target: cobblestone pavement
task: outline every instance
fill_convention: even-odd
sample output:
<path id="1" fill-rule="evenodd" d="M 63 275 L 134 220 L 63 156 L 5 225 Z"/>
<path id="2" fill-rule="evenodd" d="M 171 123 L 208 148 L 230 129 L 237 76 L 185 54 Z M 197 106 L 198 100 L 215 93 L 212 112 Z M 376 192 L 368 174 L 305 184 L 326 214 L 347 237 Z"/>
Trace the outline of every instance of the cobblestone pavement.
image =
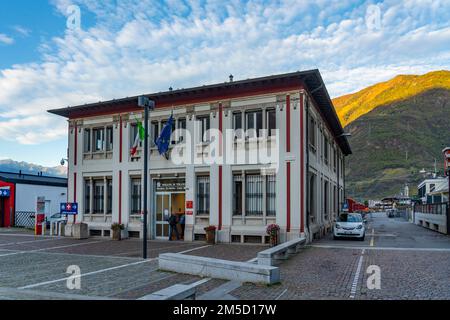
<path id="1" fill-rule="evenodd" d="M 316 242 L 280 266 L 282 284 L 271 286 L 262 286 L 246 284 L 231 292 L 231 295 L 240 299 L 357 299 L 450 299 L 450 237 L 411 224 L 402 219 L 388 219 L 383 212 L 372 216 L 368 225 L 368 231 L 365 242 L 346 240 L 332 240 L 331 236 Z M 379 266 L 381 273 L 381 289 L 368 290 L 367 282 L 372 273 L 367 273 L 369 266 Z M 359 275 L 357 271 L 361 260 L 361 266 Z"/>
<path id="2" fill-rule="evenodd" d="M 450 299 L 450 237 L 411 224 L 401 219 L 389 219 L 383 214 L 375 214 L 369 221 L 365 242 L 349 240 L 334 240 L 329 236 L 304 248 L 301 252 L 280 264 L 281 284 L 270 286 L 233 283 L 212 278 L 198 287 L 198 296 L 228 299 L 263 300 L 356 299 Z M 142 242 L 136 239 L 118 242 L 95 238 L 79 241 L 65 238 L 35 237 L 27 231 L 0 230 L 0 299 L 136 299 L 176 284 L 188 284 L 200 281 L 199 277 L 159 271 L 156 257 L 163 252 L 177 252 L 186 254 L 238 261 L 247 261 L 256 257 L 256 253 L 268 247 L 260 245 L 223 245 L 209 246 L 202 242 L 187 243 L 177 242 L 148 241 L 148 261 L 141 260 Z M 81 274 L 81 290 L 68 290 L 67 285 L 67 268 L 70 264 L 80 266 Z M 370 266 L 378 266 L 381 273 L 381 289 L 370 290 L 367 285 L 371 275 L 367 271 Z"/>

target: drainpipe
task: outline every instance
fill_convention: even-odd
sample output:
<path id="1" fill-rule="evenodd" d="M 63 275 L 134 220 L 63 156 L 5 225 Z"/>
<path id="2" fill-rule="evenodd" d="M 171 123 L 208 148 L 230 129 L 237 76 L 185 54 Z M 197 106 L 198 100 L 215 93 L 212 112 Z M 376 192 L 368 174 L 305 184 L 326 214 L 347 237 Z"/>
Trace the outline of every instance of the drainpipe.
<path id="1" fill-rule="evenodd" d="M 306 136 L 305 134 L 306 141 L 305 145 L 306 145 L 306 196 L 306 225 L 308 233 L 308 237 L 311 237 L 310 226 L 310 190 L 309 157 L 309 125 L 310 121 L 309 116 L 309 99 L 307 95 L 305 93 L 306 103 Z"/>

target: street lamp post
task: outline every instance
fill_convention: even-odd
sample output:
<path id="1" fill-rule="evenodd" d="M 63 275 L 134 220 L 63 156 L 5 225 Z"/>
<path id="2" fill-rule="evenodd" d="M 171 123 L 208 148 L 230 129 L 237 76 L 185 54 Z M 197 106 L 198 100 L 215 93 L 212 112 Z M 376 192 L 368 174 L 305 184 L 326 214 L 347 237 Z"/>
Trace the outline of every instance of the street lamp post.
<path id="1" fill-rule="evenodd" d="M 138 106 L 144 108 L 144 127 L 145 131 L 144 146 L 144 188 L 143 193 L 144 197 L 143 206 L 143 259 L 147 259 L 147 248 L 148 214 L 148 199 L 147 195 L 148 191 L 148 173 L 149 169 L 148 158 L 148 135 L 149 111 L 155 109 L 155 102 L 144 96 L 140 96 L 138 99 Z"/>

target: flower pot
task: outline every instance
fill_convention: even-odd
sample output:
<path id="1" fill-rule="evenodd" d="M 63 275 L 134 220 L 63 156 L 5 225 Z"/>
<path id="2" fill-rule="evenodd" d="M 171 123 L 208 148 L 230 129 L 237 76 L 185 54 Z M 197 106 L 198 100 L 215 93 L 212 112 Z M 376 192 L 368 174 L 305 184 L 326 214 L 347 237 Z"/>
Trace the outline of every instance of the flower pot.
<path id="1" fill-rule="evenodd" d="M 270 235 L 270 243 L 271 247 L 274 247 L 278 245 L 279 243 L 279 232 L 277 232 Z"/>
<path id="2" fill-rule="evenodd" d="M 112 234 L 113 236 L 113 240 L 118 241 L 120 241 L 122 239 L 121 234 L 121 230 L 119 229 L 115 229 Z"/>
<path id="3" fill-rule="evenodd" d="M 206 233 L 206 240 L 207 244 L 213 244 L 214 246 L 215 242 L 215 235 L 216 231 L 214 230 L 207 230 Z"/>

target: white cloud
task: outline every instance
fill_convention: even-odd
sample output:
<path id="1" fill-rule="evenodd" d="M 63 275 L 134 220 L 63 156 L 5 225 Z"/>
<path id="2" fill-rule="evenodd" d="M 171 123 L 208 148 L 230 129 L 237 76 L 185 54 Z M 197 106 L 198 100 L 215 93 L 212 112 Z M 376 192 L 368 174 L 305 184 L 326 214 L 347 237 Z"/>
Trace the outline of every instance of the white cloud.
<path id="1" fill-rule="evenodd" d="M 22 36 L 24 37 L 28 37 L 31 33 L 31 30 L 22 26 L 18 25 L 17 25 L 13 27 L 14 30 Z"/>
<path id="2" fill-rule="evenodd" d="M 4 44 L 9 45 L 14 43 L 14 39 L 11 37 L 5 34 L 0 33 L 0 44 Z"/>
<path id="3" fill-rule="evenodd" d="M 201 5 L 195 0 L 138 1 L 117 1 L 72 0 L 53 0 L 58 11 L 64 15 L 68 5 L 77 4 L 81 7 L 81 15 L 86 10 L 93 12 L 98 20 L 94 28 L 75 32 L 67 31 L 65 35 L 42 47 L 44 63 L 17 65 L 0 72 L 0 134 L 25 144 L 49 141 L 65 136 L 67 128 L 65 120 L 46 114 L 47 109 L 165 90 L 170 86 L 177 88 L 225 81 L 231 72 L 238 79 L 306 69 L 319 68 L 332 96 L 338 96 L 390 78 L 400 73 L 423 73 L 437 69 L 448 69 L 450 64 L 450 4 L 445 1 L 411 1 L 401 3 L 391 0 L 378 4 L 382 14 L 381 30 L 369 31 L 364 20 L 368 3 L 353 7 L 355 1 L 288 1 L 265 3 L 256 0 L 247 2 L 231 1 L 226 3 L 210 0 Z"/>

